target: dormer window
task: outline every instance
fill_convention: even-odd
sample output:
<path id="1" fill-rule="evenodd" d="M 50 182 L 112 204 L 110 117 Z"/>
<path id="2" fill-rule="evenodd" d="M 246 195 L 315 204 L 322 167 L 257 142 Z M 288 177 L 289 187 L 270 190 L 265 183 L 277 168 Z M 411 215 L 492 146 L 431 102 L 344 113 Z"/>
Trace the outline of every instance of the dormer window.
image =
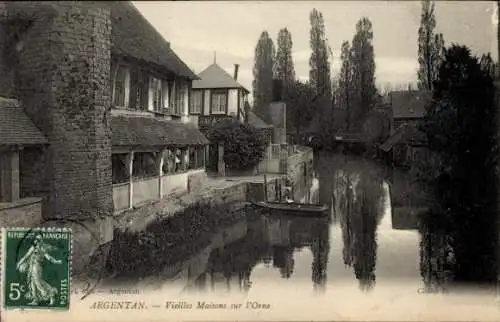
<path id="1" fill-rule="evenodd" d="M 212 90 L 211 105 L 211 114 L 226 114 L 227 108 L 228 98 L 228 94 L 227 90 Z"/>

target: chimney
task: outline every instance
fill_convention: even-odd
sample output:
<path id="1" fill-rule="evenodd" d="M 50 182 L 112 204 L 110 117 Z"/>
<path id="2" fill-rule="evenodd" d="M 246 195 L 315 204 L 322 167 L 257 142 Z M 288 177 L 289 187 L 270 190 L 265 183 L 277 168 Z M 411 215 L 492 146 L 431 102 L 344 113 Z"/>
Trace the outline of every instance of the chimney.
<path id="1" fill-rule="evenodd" d="M 235 64 L 234 67 L 234 77 L 233 75 L 234 80 L 236 80 L 237 82 L 238 76 L 239 64 Z"/>
<path id="2" fill-rule="evenodd" d="M 283 86 L 282 80 L 278 79 L 273 79 L 273 86 L 272 90 L 273 96 L 273 100 L 274 102 L 278 102 L 282 100 L 282 96 Z"/>

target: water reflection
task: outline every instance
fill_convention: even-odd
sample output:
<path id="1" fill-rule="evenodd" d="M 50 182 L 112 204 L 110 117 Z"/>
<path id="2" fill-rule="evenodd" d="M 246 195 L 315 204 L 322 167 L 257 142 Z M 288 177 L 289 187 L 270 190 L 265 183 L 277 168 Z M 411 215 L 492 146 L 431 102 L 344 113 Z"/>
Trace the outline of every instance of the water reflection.
<path id="1" fill-rule="evenodd" d="M 366 168 L 351 169 L 347 168 L 340 168 L 334 172 L 333 189 L 335 214 L 340 224 L 342 231 L 344 264 L 353 268 L 355 276 L 362 290 L 369 290 L 375 285 L 375 272 L 377 248 L 376 231 L 384 212 L 384 202 L 383 179 L 379 173 Z"/>
<path id="2" fill-rule="evenodd" d="M 223 246 L 212 250 L 205 263 L 199 263 L 199 267 L 205 267 L 204 271 L 199 274 L 192 286 L 187 288 L 188 291 L 233 291 L 248 292 L 252 285 L 251 274 L 254 267 L 261 263 L 270 265 L 279 272 L 280 278 L 289 279 L 294 273 L 294 254 L 297 249 L 309 247 L 313 255 L 312 270 L 312 281 L 318 290 L 324 289 L 325 283 L 330 243 L 329 236 L 329 220 L 298 218 L 283 216 L 272 217 L 264 216 L 249 221 L 248 220 L 246 234 L 242 237 Z"/>
<path id="3" fill-rule="evenodd" d="M 320 185 L 319 196 L 310 190 L 309 196 L 332 206 L 332 216 L 326 219 L 259 214 L 249 209 L 245 218 L 221 228 L 209 238 L 187 245 L 177 244 L 161 255 L 170 259 L 162 261 L 168 263 L 161 272 L 151 273 L 149 285 L 159 286 L 163 285 L 178 286 L 188 293 L 209 292 L 247 292 L 256 288 L 271 288 L 269 281 L 291 285 L 306 282 L 318 295 L 337 284 L 356 279 L 356 287 L 364 291 L 383 287 L 389 283 L 411 283 L 416 293 L 422 282 L 433 291 L 445 287 L 453 275 L 457 262 L 450 247 L 455 243 L 445 221 L 432 221 L 443 216 L 435 216 L 423 203 L 417 202 L 412 187 L 407 185 L 411 180 L 403 174 L 389 176 L 383 168 L 366 160 L 329 156 L 320 158 L 316 167 Z M 144 258 L 138 261 L 151 264 L 147 252 L 140 252 Z M 185 259 L 186 248 L 196 250 L 196 254 Z M 429 220 L 416 220 L 427 213 Z"/>

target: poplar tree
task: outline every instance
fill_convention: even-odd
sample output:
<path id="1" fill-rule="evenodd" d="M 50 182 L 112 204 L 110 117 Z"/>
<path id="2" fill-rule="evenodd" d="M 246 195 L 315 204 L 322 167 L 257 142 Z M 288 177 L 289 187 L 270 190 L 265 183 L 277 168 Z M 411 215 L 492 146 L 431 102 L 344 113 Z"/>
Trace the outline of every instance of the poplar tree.
<path id="1" fill-rule="evenodd" d="M 338 95 L 337 94 L 338 100 L 337 104 L 340 108 L 346 111 L 346 126 L 349 130 L 350 126 L 350 102 L 352 91 L 353 84 L 352 83 L 353 72 L 352 65 L 351 49 L 348 41 L 343 41 L 341 49 L 341 69 L 338 81 L 338 89 L 337 87 Z"/>
<path id="2" fill-rule="evenodd" d="M 422 5 L 421 20 L 418 32 L 418 60 L 419 64 L 418 77 L 418 85 L 419 89 L 432 91 L 434 82 L 437 80 L 439 67 L 443 59 L 444 51 L 444 42 L 443 35 L 435 33 L 436 22 L 434 13 L 435 7 L 434 2 L 429 0 L 423 0 Z"/>
<path id="3" fill-rule="evenodd" d="M 270 122 L 269 105 L 272 100 L 273 92 L 273 72 L 275 53 L 275 49 L 274 44 L 267 31 L 263 31 L 256 46 L 255 51 L 253 73 L 254 79 L 252 83 L 253 96 L 254 100 L 254 112 L 265 121 L 269 123 Z"/>
<path id="4" fill-rule="evenodd" d="M 310 14 L 310 22 L 311 26 L 310 33 L 310 46 L 312 51 L 309 62 L 310 67 L 309 78 L 309 82 L 313 89 L 316 96 L 315 100 L 317 108 L 316 113 L 320 120 L 319 124 L 320 128 L 318 130 L 327 137 L 329 136 L 328 132 L 332 129 L 333 122 L 332 115 L 332 90 L 331 77 L 330 58 L 332 55 L 332 51 L 328 44 L 326 36 L 323 15 L 317 9 L 313 9 Z"/>
<path id="5" fill-rule="evenodd" d="M 323 14 L 314 8 L 310 14 L 310 22 L 311 26 L 310 33 L 310 46 L 312 51 L 309 62 L 310 67 L 309 78 L 310 83 L 318 96 L 325 96 L 330 98 L 331 94 L 331 76 L 329 59 L 331 55 L 331 49 L 326 38 Z"/>
<path id="6" fill-rule="evenodd" d="M 279 31 L 277 39 L 277 49 L 276 54 L 274 74 L 274 78 L 282 81 L 282 90 L 283 88 L 282 96 L 285 101 L 289 95 L 291 88 L 294 84 L 295 80 L 295 72 L 294 65 L 292 57 L 292 51 L 293 45 L 291 33 L 289 32 L 287 28 L 284 28 Z"/>
<path id="7" fill-rule="evenodd" d="M 375 104 L 377 96 L 377 90 L 375 84 L 375 68 L 374 49 L 372 44 L 373 34 L 372 23 L 368 18 L 364 17 L 356 23 L 356 33 L 352 41 L 350 58 L 351 60 L 353 82 L 353 90 L 354 94 L 350 102 L 351 127 L 354 122 L 358 122 Z"/>

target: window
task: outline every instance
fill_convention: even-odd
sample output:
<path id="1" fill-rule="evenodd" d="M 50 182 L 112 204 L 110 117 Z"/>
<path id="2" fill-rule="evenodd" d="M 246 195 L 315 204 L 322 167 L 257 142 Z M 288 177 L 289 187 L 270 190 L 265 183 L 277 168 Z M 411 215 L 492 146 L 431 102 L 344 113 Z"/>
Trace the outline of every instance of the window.
<path id="1" fill-rule="evenodd" d="M 170 148 L 165 151 L 164 152 L 164 160 L 163 167 L 162 171 L 164 175 L 169 174 L 175 173 L 175 161 L 176 161 L 175 157 L 176 153 L 176 149 L 174 148 Z"/>
<path id="2" fill-rule="evenodd" d="M 150 152 L 146 152 L 142 153 L 136 152 L 134 155 L 132 174 L 134 178 L 148 178 L 153 177 L 158 175 L 156 168 L 156 153 Z"/>
<path id="3" fill-rule="evenodd" d="M 143 71 L 137 67 L 131 70 L 130 90 L 130 95 L 129 108 L 137 110 L 147 110 L 148 101 L 149 81 L 148 75 Z"/>
<path id="4" fill-rule="evenodd" d="M 113 102 L 116 107 L 124 108 L 128 107 L 128 101 L 127 96 L 129 89 L 130 83 L 129 85 L 130 80 L 129 69 L 125 66 L 118 66 L 117 68 L 116 75 L 113 86 Z"/>
<path id="5" fill-rule="evenodd" d="M 181 114 L 184 110 L 185 98 L 185 93 L 186 89 L 180 82 L 176 82 L 175 85 L 175 92 L 176 96 L 175 101 L 175 111 L 177 114 Z"/>
<path id="6" fill-rule="evenodd" d="M 203 102 L 203 91 L 201 90 L 193 90 L 192 92 L 190 106 L 190 113 L 193 114 L 200 114 L 202 110 Z"/>
<path id="7" fill-rule="evenodd" d="M 163 93 L 162 81 L 159 79 L 152 77 L 151 78 L 151 83 L 153 99 L 153 110 L 156 111 L 160 111 L 164 108 L 163 103 L 164 102 Z"/>
<path id="8" fill-rule="evenodd" d="M 125 153 L 123 154 L 112 154 L 112 183 L 114 184 L 118 184 L 126 182 L 128 182 L 129 178 L 128 168 L 127 161 L 127 154 Z"/>
<path id="9" fill-rule="evenodd" d="M 227 97 L 228 99 L 227 91 L 212 91 L 211 108 L 211 113 L 214 114 L 224 114 L 226 113 L 227 105 Z"/>
<path id="10" fill-rule="evenodd" d="M 169 174 L 173 174 L 183 172 L 187 170 L 189 166 L 187 161 L 188 157 L 188 148 L 168 148 L 164 153 L 164 162 L 162 171 L 164 175 Z"/>

